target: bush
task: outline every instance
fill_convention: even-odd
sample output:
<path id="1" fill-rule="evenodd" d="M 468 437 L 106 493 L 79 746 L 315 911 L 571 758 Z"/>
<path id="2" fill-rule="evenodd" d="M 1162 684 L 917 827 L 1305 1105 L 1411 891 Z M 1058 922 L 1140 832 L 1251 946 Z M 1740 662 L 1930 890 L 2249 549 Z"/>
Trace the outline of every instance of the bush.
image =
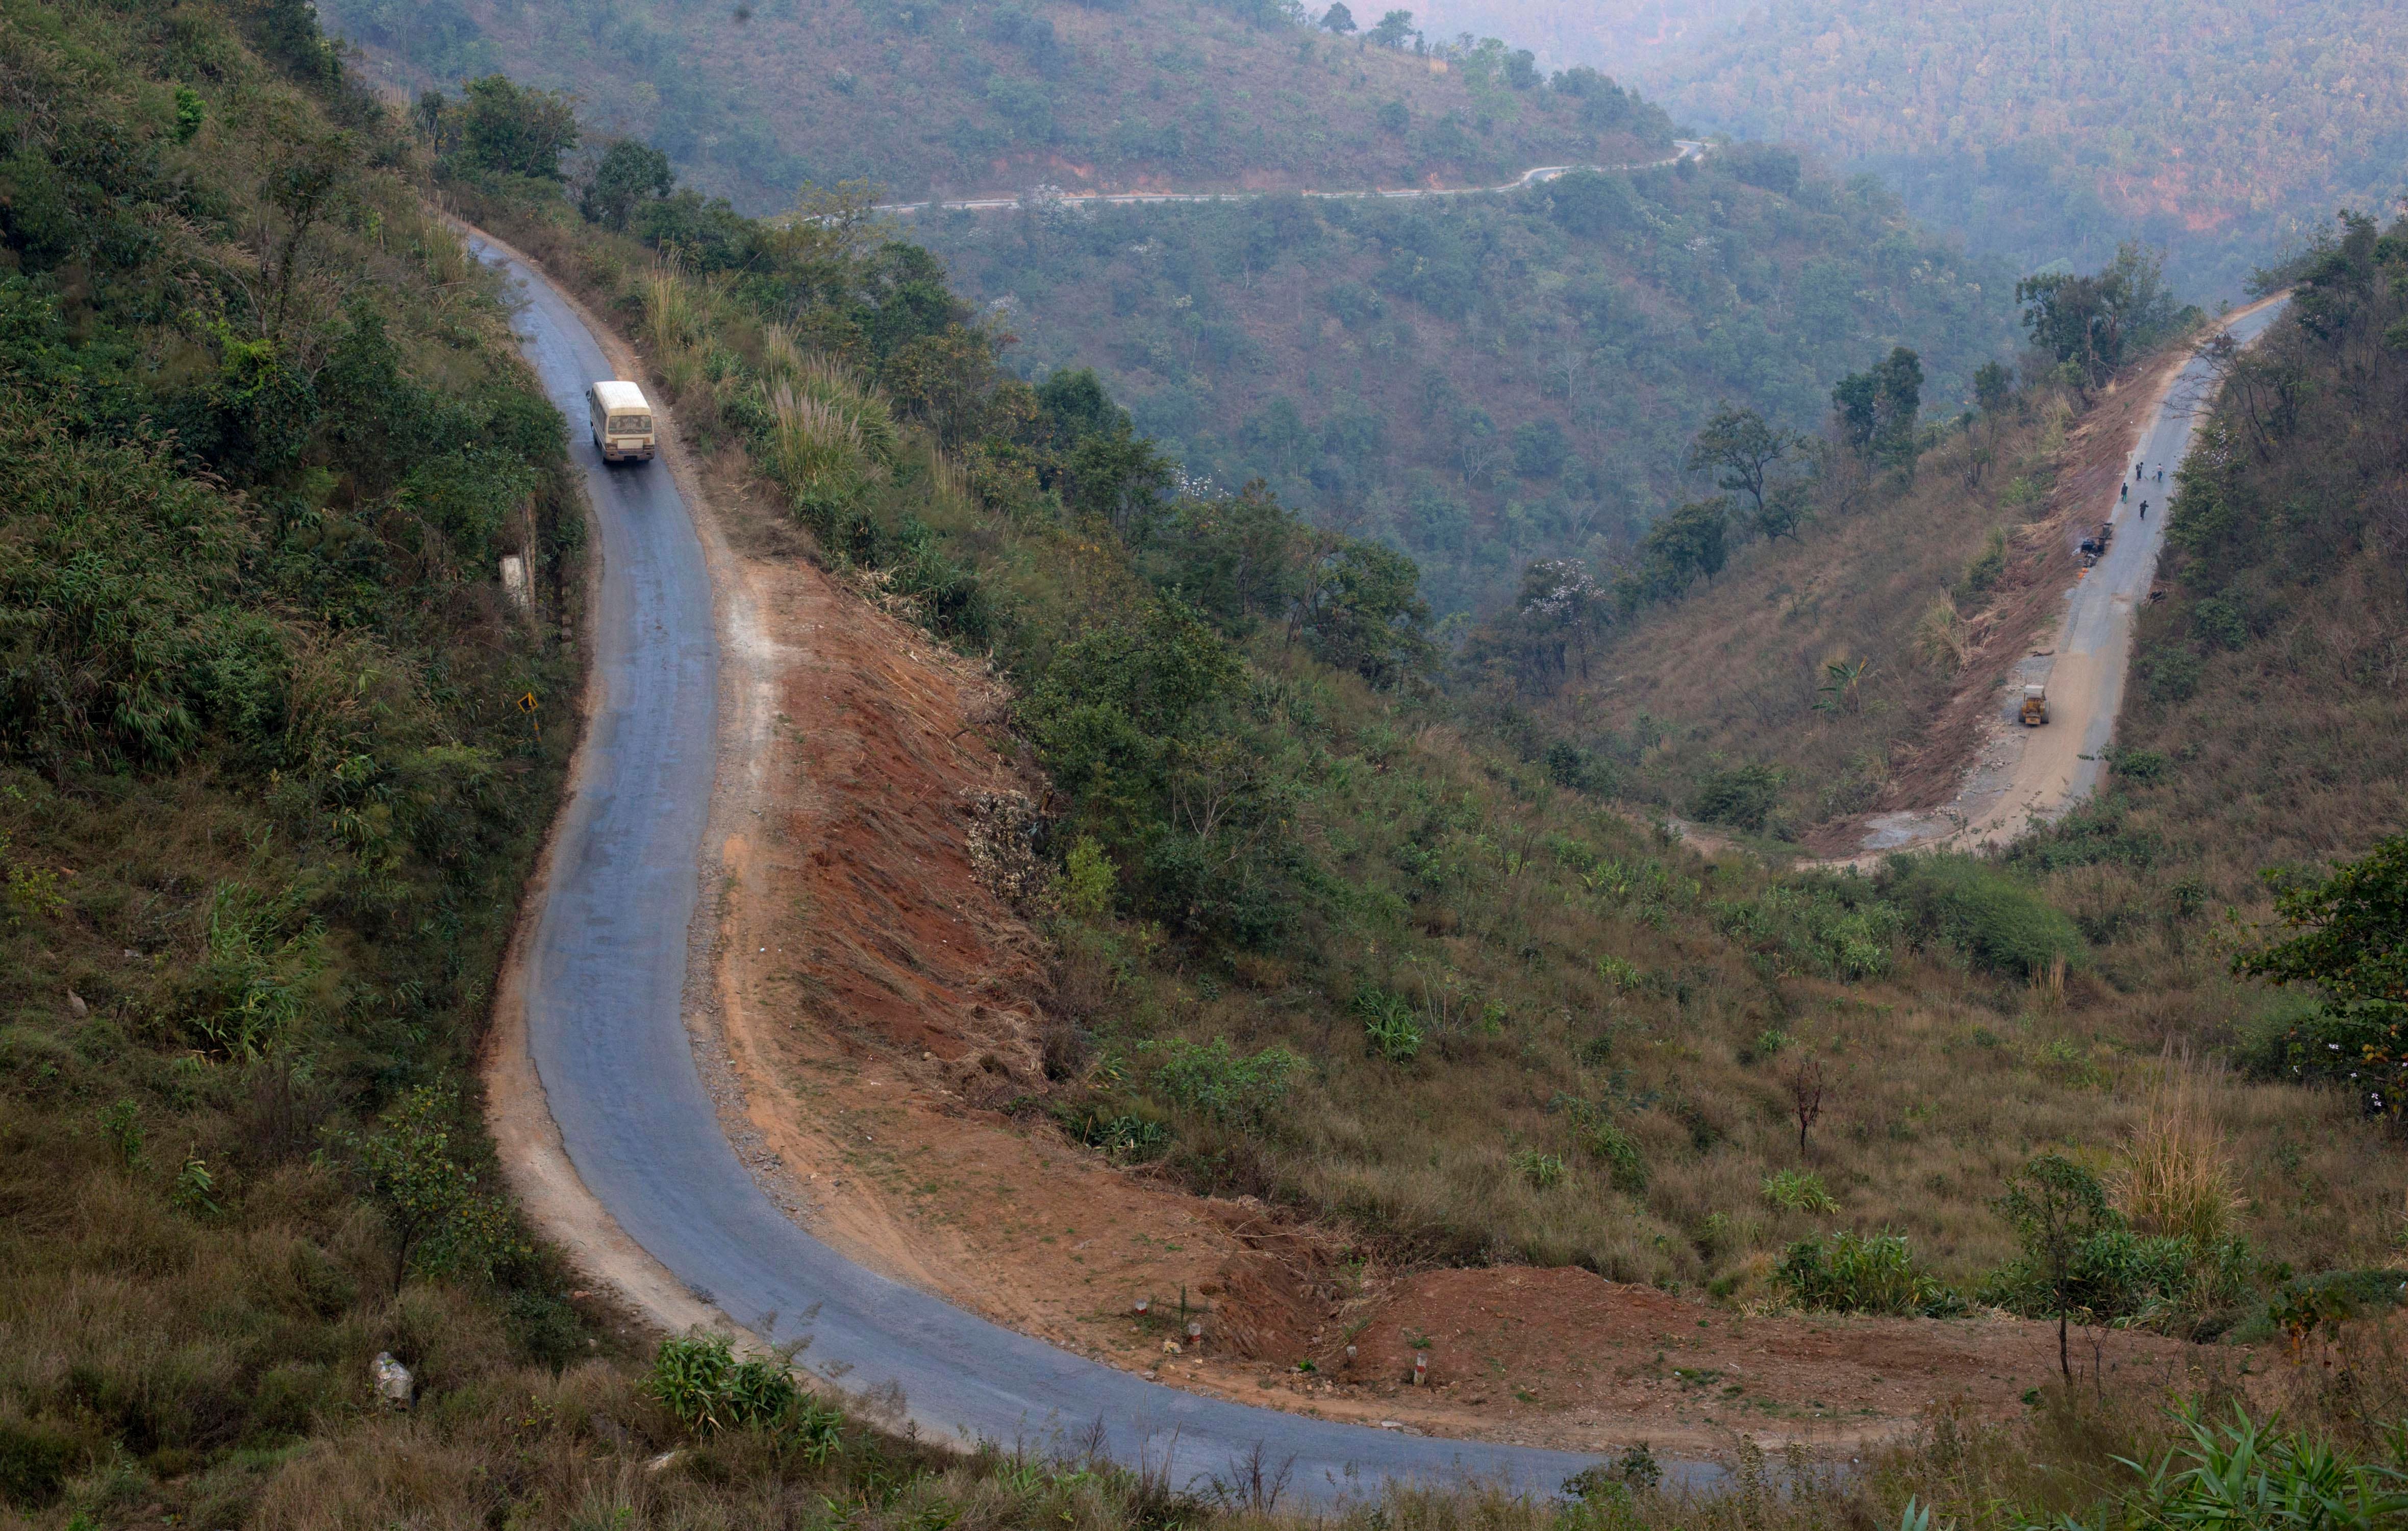
<path id="1" fill-rule="evenodd" d="M 1784 1169 L 1767 1177 L 1762 1187 L 1764 1197 L 1770 1205 L 1787 1210 L 1824 1214 L 1837 1213 L 1840 1207 L 1815 1173 Z"/>
<path id="2" fill-rule="evenodd" d="M 2076 1244 L 2070 1265 L 2069 1307 L 2101 1322 L 2122 1319 L 2163 1320 L 2177 1309 L 2200 1310 L 2239 1299 L 2246 1290 L 2249 1263 L 2246 1244 L 2235 1239 L 2204 1250 L 2186 1236 L 2142 1236 L 2120 1220 Z M 1977 1295 L 1982 1302 L 2025 1317 L 2048 1318 L 2058 1312 L 2047 1274 L 2036 1258 L 2023 1257 L 1999 1269 L 1984 1281 Z"/>
<path id="3" fill-rule="evenodd" d="M 1234 1054 L 1226 1037 L 1217 1037 L 1205 1045 L 1179 1039 L 1159 1045 L 1152 1083 L 1154 1090 L 1170 1103 L 1240 1130 L 1261 1131 L 1284 1098 L 1294 1076 L 1305 1069 L 1305 1060 L 1284 1047 L 1272 1046 L 1249 1058 Z"/>
<path id="4" fill-rule="evenodd" d="M 1642 1192 L 1648 1184 L 1648 1172 L 1637 1141 L 1611 1119 L 1612 1105 L 1559 1100 L 1571 1115 L 1585 1152 L 1608 1168 L 1609 1184 L 1628 1195 Z"/>
<path id="5" fill-rule="evenodd" d="M 2163 836 L 2154 830 L 2134 827 L 2128 822 L 2128 803 L 2121 795 L 2111 794 L 2073 810 L 2054 825 L 2016 842 L 2002 857 L 2005 865 L 2026 872 L 2043 874 L 2078 866 L 2119 865 L 2140 870 L 2152 866 L 2164 855 Z M 2113 762 L 2118 778 L 2140 782 L 2153 781 L 2165 766 L 2164 757 L 2144 751 L 2119 751 Z"/>
<path id="6" fill-rule="evenodd" d="M 2017 879 L 1969 855 L 1892 857 L 1876 884 L 1882 895 L 1899 908 L 1919 946 L 1942 942 L 1958 950 L 1972 965 L 2000 975 L 2021 978 L 2047 968 L 2061 958 L 2076 967 L 2086 962 L 2086 949 L 2072 920 Z"/>
<path id="7" fill-rule="evenodd" d="M 1510 1163 L 1515 1174 L 1521 1177 L 1534 1190 L 1544 1191 L 1553 1189 L 1563 1183 L 1567 1175 L 1567 1167 L 1562 1156 L 1533 1149 L 1523 1149 L 1511 1154 Z"/>
<path id="8" fill-rule="evenodd" d="M 1800 968 L 1823 976 L 1850 981 L 1886 976 L 1892 965 L 1892 945 L 1905 925 L 1898 907 L 1872 896 L 1870 885 L 1856 877 L 1821 878 L 1799 886 L 1775 886 L 1758 899 L 1716 903 L 1710 911 L 1718 929 L 1785 969 Z"/>
<path id="9" fill-rule="evenodd" d="M 1761 763 L 1742 765 L 1711 773 L 1700 779 L 1690 804 L 1691 816 L 1700 820 L 1754 832 L 1762 832 L 1778 804 L 1784 773 L 1777 767 Z"/>
<path id="10" fill-rule="evenodd" d="M 1959 585 L 1959 593 L 1971 598 L 1985 595 L 1995 587 L 2005 570 L 2008 549 L 2004 528 L 1994 528 L 1982 552 L 1968 564 Z"/>
<path id="11" fill-rule="evenodd" d="M 1884 1314 L 1942 1316 L 1962 1310 L 1963 1303 L 1948 1287 L 1915 1268 L 1904 1235 L 1889 1233 L 1865 1235 L 1838 1230 L 1827 1239 L 1804 1239 L 1791 1245 L 1774 1280 L 1803 1307 L 1826 1310 Z"/>
<path id="12" fill-rule="evenodd" d="M 1140 1163 L 1158 1158 L 1169 1146 L 1170 1133 L 1164 1123 L 1140 1112 L 1115 1108 L 1108 1105 L 1091 1103 L 1083 1105 L 1056 1107 L 1055 1118 L 1067 1134 L 1083 1146 L 1094 1148 L 1119 1163 Z"/>
<path id="13" fill-rule="evenodd" d="M 1426 1037 L 1409 1000 L 1375 988 L 1359 989 L 1353 1005 L 1364 1025 L 1368 1049 L 1393 1063 L 1408 1063 L 1417 1056 Z"/>
<path id="14" fill-rule="evenodd" d="M 786 1358 L 736 1360 L 725 1337 L 696 1333 L 662 1341 L 645 1386 L 690 1432 L 702 1433 L 742 1429 L 759 1433 L 817 1466 L 841 1451 L 844 1416 L 839 1408 L 821 1403 L 798 1388 Z"/>

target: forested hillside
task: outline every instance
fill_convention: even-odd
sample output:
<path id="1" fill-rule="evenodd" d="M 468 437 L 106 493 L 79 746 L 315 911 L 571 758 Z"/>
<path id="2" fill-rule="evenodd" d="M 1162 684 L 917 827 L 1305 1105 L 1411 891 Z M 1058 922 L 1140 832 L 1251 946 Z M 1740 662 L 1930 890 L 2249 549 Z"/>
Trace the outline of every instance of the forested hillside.
<path id="1" fill-rule="evenodd" d="M 1699 127 L 1799 144 L 1845 167 L 1877 169 L 1901 192 L 1914 215 L 2032 268 L 2061 259 L 2085 267 L 2103 262 L 2120 238 L 2138 237 L 2167 250 L 2175 280 L 2201 295 L 2237 296 L 2250 268 L 2304 242 L 2335 205 L 2386 209 L 2399 190 L 2408 142 L 2408 15 L 2382 0 L 2326 0 L 2297 6 L 2257 0 L 2112 0 L 2107 5 L 1984 0 L 1950 5 L 1848 0 L 1684 10 L 1680 27 L 1647 27 L 1651 7 L 1616 0 L 1578 4 L 1547 37 L 1505 30 L 1540 47 L 1556 66 L 1581 63 L 1623 73 Z M 1522 25 L 1523 8 L 1476 0 L 1448 0 L 1425 19 L 1436 31 L 1512 29 Z"/>
<path id="2" fill-rule="evenodd" d="M 1060 0 L 768 0 L 732 7 L 719 0 L 566 0 L 536 6 L 484 0 L 328 0 L 328 24 L 367 47 L 381 77 L 403 88 L 444 87 L 498 66 L 527 84 L 574 91 L 595 129 L 656 143 L 694 184 L 760 212 L 787 208 L 797 185 L 867 179 L 896 197 L 1016 192 L 1042 182 L 1071 189 L 1356 187 L 1491 182 L 1538 164 L 1620 162 L 1669 153 L 1670 122 L 1585 70 L 1552 90 L 1526 55 L 1493 42 L 1439 53 L 1413 32 L 1409 12 L 1316 7 L 1309 17 L 1294 0 L 1120 0 L 1093 6 Z"/>
<path id="3" fill-rule="evenodd" d="M 1808 178 L 1789 153 L 1739 146 L 1670 169 L 1569 176 L 1526 193 L 1408 203 L 1275 198 L 1231 204 L 925 216 L 912 226 L 1019 340 L 1007 356 L 1022 371 L 1092 365 L 1187 473 L 1232 488 L 1258 476 L 1317 521 L 1377 538 L 1414 556 L 1441 611 L 1494 606 L 1534 559 L 1582 555 L 1602 568 L 1663 512 L 1708 491 L 1685 468 L 1689 439 L 1719 406 L 1754 408 L 1787 428 L 1818 428 L 1834 382 L 1905 344 L 1921 354 L 1928 408 L 1938 415 L 1970 399 L 1972 371 L 2014 348 L 2013 271 L 1956 253 L 1914 226 L 1879 187 Z"/>

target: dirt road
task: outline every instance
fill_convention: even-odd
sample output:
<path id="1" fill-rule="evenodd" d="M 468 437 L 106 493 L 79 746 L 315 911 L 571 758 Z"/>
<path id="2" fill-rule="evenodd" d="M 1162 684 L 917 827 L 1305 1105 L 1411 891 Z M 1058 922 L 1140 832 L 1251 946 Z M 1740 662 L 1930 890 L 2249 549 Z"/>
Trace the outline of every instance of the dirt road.
<path id="1" fill-rule="evenodd" d="M 2094 794 L 2102 777 L 2130 667 L 2137 614 L 2154 582 L 2167 523 L 2164 508 L 2199 421 L 2213 402 L 2216 378 L 2210 360 L 2199 351 L 2168 374 L 2142 413 L 2143 423 L 2121 479 L 2132 485 L 2128 502 L 2113 493 L 2077 515 L 2076 524 L 2094 530 L 2101 522 L 2114 528 L 2107 553 L 2066 592 L 2066 607 L 2053 636 L 2043 636 L 2014 668 L 1997 694 L 1995 713 L 1956 798 L 1939 808 L 1878 815 L 1868 822 L 1856 854 L 1828 864 L 1863 864 L 1898 850 L 1925 848 L 1970 848 L 2010 841 L 2034 821 L 2051 822 Z M 2277 295 L 2225 315 L 2200 339 L 2227 331 L 2245 344 L 2262 335 L 2280 314 L 2287 295 Z M 2024 686 L 2030 683 L 2045 686 L 2049 723 L 2034 729 L 2017 722 Z"/>
<path id="2" fill-rule="evenodd" d="M 1067 207 L 1213 202 L 1252 200 L 1272 194 L 1247 192 L 1072 194 L 1048 189 L 1027 195 L 878 205 L 876 211 L 894 214 L 936 210 L 997 211 L 1015 209 L 1030 202 L 1041 201 Z M 1658 160 L 1614 166 L 1556 166 L 1533 167 L 1509 182 L 1488 187 L 1368 189 L 1349 191 L 1302 191 L 1297 195 L 1336 199 L 1371 198 L 1410 200 L 1498 193 L 1528 188 L 1580 169 L 1625 171 L 1670 166 L 1684 159 L 1702 157 L 1710 146 L 1698 140 L 1674 140 L 1675 153 Z"/>

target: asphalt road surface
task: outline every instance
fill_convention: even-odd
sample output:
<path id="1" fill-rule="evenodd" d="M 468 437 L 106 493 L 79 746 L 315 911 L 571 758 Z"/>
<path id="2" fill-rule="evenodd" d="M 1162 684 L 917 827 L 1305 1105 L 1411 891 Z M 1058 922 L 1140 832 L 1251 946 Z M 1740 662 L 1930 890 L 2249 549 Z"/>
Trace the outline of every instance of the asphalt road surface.
<path id="1" fill-rule="evenodd" d="M 2095 793 L 2104 774 L 2133 655 L 2137 619 L 2156 579 L 2175 470 L 2187 455 L 2199 421 L 2214 403 L 2218 382 L 2214 362 L 2197 351 L 2182 365 L 2144 424 L 2123 470 L 2130 498 L 2112 495 L 2087 512 L 2081 530 L 2088 536 L 2103 522 L 2114 527 L 2105 555 L 2071 586 L 2051 646 L 2016 663 L 1998 697 L 2000 737 L 1985 744 L 1952 803 L 1937 809 L 1889 813 L 1870 819 L 1856 853 L 1820 865 L 1868 866 L 1897 851 L 1998 845 L 2014 840 L 2036 819 L 2051 823 Z M 2260 337 L 2281 313 L 2288 298 L 2278 296 L 2226 316 L 2201 337 L 2201 344 L 2220 328 L 2245 345 Z M 2045 686 L 2048 723 L 2034 729 L 2018 726 L 2023 688 L 2028 683 Z"/>
<path id="2" fill-rule="evenodd" d="M 1539 185 L 1578 169 L 1627 171 L 1672 166 L 1682 159 L 1701 157 L 1709 147 L 1701 141 L 1674 140 L 1675 152 L 1660 160 L 1609 166 L 1558 166 L 1533 167 L 1511 181 L 1493 187 L 1437 188 L 1401 188 L 1390 190 L 1302 191 L 1299 195 L 1325 198 L 1424 199 L 1506 192 Z M 1082 194 L 1056 193 L 1048 188 L 1043 199 L 1065 207 L 1239 201 L 1277 194 L 1248 192 Z M 874 210 L 899 214 L 931 209 L 982 211 L 1011 210 L 1024 205 L 1023 196 L 1012 196 L 880 205 Z"/>
<path id="3" fill-rule="evenodd" d="M 773 1344 L 810 1338 L 803 1365 L 853 1392 L 896 1388 L 923 1436 L 1025 1444 L 1078 1443 L 1100 1421 L 1102 1447 L 1115 1461 L 1163 1469 L 1176 1487 L 1240 1477 L 1258 1446 L 1268 1470 L 1288 1472 L 1291 1495 L 1325 1502 L 1396 1480 L 1434 1483 L 1475 1479 L 1546 1495 L 1592 1460 L 1570 1453 L 1432 1438 L 1236 1405 L 1164 1387 L 991 1323 L 850 1263 L 790 1220 L 764 1193 L 730 1148 L 699 1076 L 681 1009 L 714 769 L 719 662 L 710 579 L 692 516 L 664 464 L 604 466 L 583 430 L 585 386 L 615 373 L 572 309 L 534 273 L 480 243 L 478 253 L 519 280 L 527 299 L 516 325 L 546 391 L 570 422 L 571 454 L 595 508 L 604 573 L 589 614 L 601 699 L 558 831 L 552 882 L 531 939 L 525 973 L 528 1045 L 559 1134 L 580 1178 L 625 1233 L 702 1300 Z M 1718 1477 L 1703 1465 L 1673 1467 L 1676 1480 Z"/>
<path id="4" fill-rule="evenodd" d="M 2143 431 L 2133 457 L 2144 475 L 2132 483 L 2129 500 L 2107 507 L 2114 532 L 2105 554 L 2074 591 L 2057 642 L 2059 663 L 2094 657 L 2099 669 L 2086 716 L 2080 717 L 2080 755 L 2070 772 L 2069 804 L 2088 799 L 2101 780 L 2130 665 L 2136 615 L 2153 585 L 2164 542 L 2167 504 L 2176 486 L 2173 474 L 2188 454 L 2198 423 L 2214 404 L 2219 380 L 2214 366 L 2205 354 L 2194 354 L 2179 372 L 2165 400 Z M 2272 325 L 2287 304 L 2280 299 L 2252 308 L 2223 326 L 2237 341 L 2247 345 Z"/>

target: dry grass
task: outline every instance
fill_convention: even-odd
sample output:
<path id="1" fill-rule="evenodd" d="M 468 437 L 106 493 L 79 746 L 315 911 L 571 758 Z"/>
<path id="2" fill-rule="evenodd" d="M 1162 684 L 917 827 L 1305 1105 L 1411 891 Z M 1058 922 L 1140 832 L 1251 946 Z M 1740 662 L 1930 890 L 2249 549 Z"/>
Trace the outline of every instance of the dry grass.
<path id="1" fill-rule="evenodd" d="M 2108 1187 L 2117 1207 L 2145 1233 L 2187 1236 L 2200 1249 L 2217 1248 L 2243 1204 L 2237 1192 L 2229 1149 L 2209 1108 L 2208 1090 L 2187 1062 L 2168 1053 L 2162 1074 L 2109 1177 Z"/>
<path id="2" fill-rule="evenodd" d="M 1703 774 L 1740 760 L 1774 760 L 1788 771 L 1781 817 L 1791 834 L 1884 804 L 1918 787 L 1913 769 L 1951 697 L 1998 681 L 2025 622 L 2024 589 L 2052 549 L 2040 523 L 2064 428 L 2063 402 L 2042 392 L 2020 414 L 1952 435 L 1924 457 L 1910 486 L 1892 479 L 1861 486 L 1835 472 L 1816 516 L 1797 540 L 1741 548 L 1722 574 L 1675 605 L 1641 613 L 1588 668 L 1592 682 L 1575 682 L 1540 706 L 1556 730 L 1638 761 L 1632 791 L 1683 812 Z M 1870 661 L 1852 706 L 1818 711 L 1827 663 L 1836 657 Z M 2003 574 L 1985 591 L 1966 585 L 1967 570 L 1995 546 L 2002 550 Z M 1995 455 L 1977 484 L 1968 484 L 1976 455 Z"/>

